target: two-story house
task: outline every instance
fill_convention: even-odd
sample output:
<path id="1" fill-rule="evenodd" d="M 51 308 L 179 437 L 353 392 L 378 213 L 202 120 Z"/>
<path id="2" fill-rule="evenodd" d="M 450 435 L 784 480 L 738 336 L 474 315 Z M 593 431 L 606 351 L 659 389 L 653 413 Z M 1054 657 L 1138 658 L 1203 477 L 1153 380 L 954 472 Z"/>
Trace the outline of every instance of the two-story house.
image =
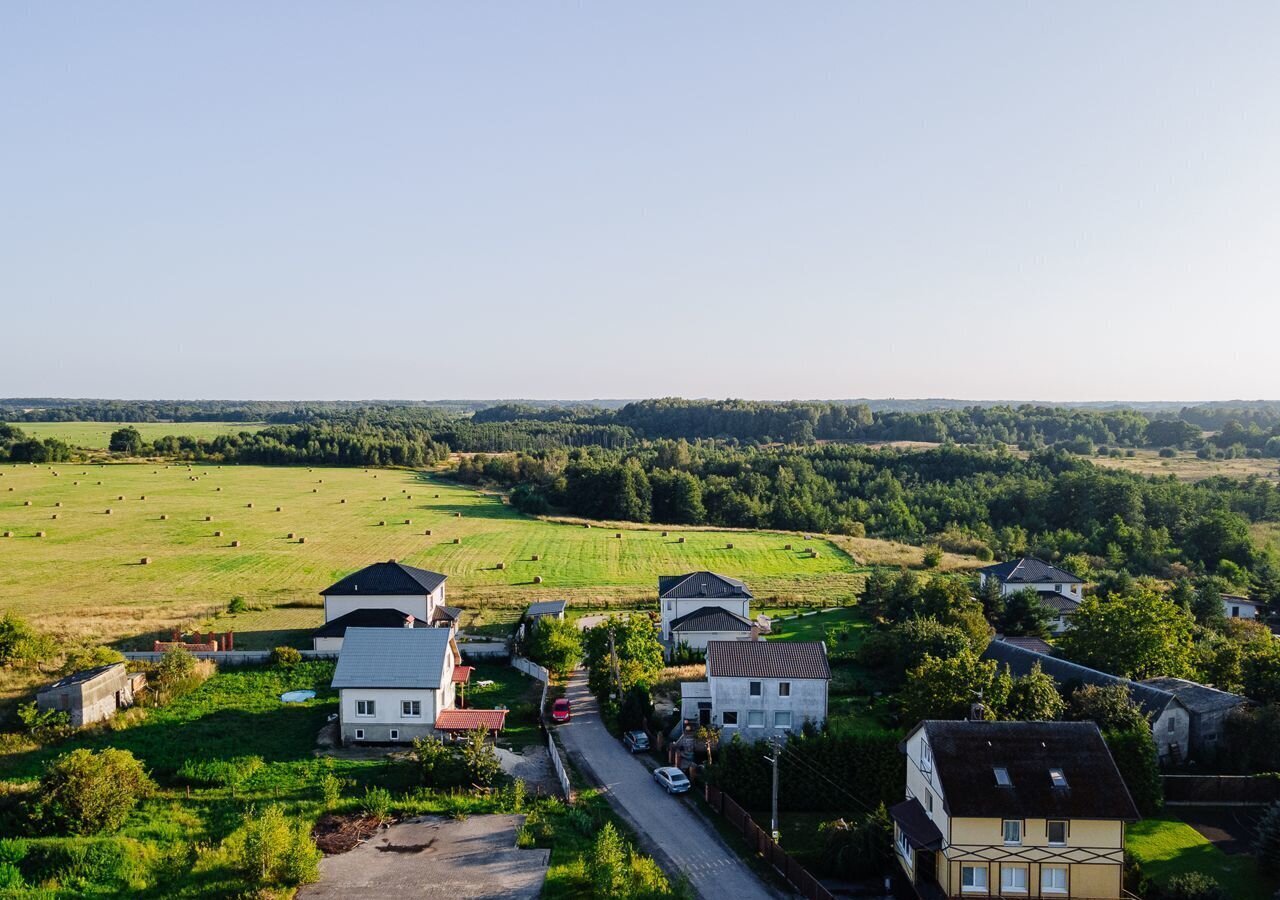
<path id="1" fill-rule="evenodd" d="M 1084 583 L 1082 579 L 1060 568 L 1033 557 L 1024 557 L 986 567 L 978 571 L 980 581 L 984 583 L 989 579 L 999 582 L 1002 595 L 1007 596 L 1030 588 L 1036 591 L 1040 598 L 1054 613 L 1052 628 L 1055 633 L 1060 633 L 1068 627 L 1070 617 L 1078 607 L 1083 598 Z"/>
<path id="2" fill-rule="evenodd" d="M 749 741 L 768 739 L 801 729 L 808 722 L 820 728 L 827 718 L 830 671 L 825 645 L 821 642 L 743 641 L 712 641 L 707 646 L 706 681 L 682 683 L 682 719 L 691 727 L 702 725 L 720 728 L 722 741 L 736 733 Z"/>
<path id="3" fill-rule="evenodd" d="M 906 799 L 891 809 L 896 855 L 904 873 L 921 894 L 960 898 L 982 897 L 1085 898 L 1105 900 L 1121 898 L 1126 824 L 1140 817 L 1097 726 L 1090 722 L 991 722 L 926 720 L 916 725 L 902 745 L 906 755 Z"/>
<path id="4" fill-rule="evenodd" d="M 660 576 L 658 587 L 660 614 L 661 639 L 669 645 L 684 644 L 692 648 L 703 649 L 711 641 L 754 640 L 759 634 L 750 618 L 750 603 L 753 597 L 744 582 L 707 571 L 700 571 L 682 575 Z"/>
<path id="5" fill-rule="evenodd" d="M 347 628 L 331 687 L 339 692 L 339 731 L 342 742 L 404 743 L 439 732 L 459 732 L 480 726 L 501 731 L 506 711 L 456 709 L 457 688 L 468 680 L 471 670 L 463 665 L 451 629 L 422 627 L 382 628 Z"/>
<path id="6" fill-rule="evenodd" d="M 313 650 L 334 652 L 340 650 L 347 629 L 353 627 L 401 628 L 411 616 L 415 626 L 445 627 L 455 632 L 461 610 L 445 605 L 445 575 L 390 561 L 373 564 L 345 577 L 321 592 L 324 602 L 325 624 L 313 633 Z"/>

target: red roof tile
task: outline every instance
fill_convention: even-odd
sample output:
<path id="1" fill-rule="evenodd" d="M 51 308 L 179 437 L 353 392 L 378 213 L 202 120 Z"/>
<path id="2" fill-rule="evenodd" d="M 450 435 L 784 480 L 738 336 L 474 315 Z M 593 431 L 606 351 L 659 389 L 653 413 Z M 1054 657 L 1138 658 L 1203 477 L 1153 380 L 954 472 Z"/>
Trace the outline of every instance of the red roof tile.
<path id="1" fill-rule="evenodd" d="M 481 726 L 492 733 L 504 729 L 507 710 L 447 709 L 440 712 L 435 723 L 436 730 L 458 732 L 472 731 Z"/>
<path id="2" fill-rule="evenodd" d="M 452 682 L 464 684 L 468 682 L 473 671 L 473 667 L 459 665 L 454 667 L 452 678 Z"/>

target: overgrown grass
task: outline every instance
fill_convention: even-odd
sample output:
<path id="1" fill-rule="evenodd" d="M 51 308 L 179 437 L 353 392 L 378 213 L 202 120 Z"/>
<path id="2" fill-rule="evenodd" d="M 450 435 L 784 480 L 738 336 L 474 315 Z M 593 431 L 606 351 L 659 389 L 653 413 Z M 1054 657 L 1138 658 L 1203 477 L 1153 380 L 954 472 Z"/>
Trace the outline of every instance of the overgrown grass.
<path id="1" fill-rule="evenodd" d="M 1260 874 L 1253 856 L 1225 854 L 1189 825 L 1173 818 L 1149 818 L 1128 826 L 1126 834 L 1126 849 L 1141 866 L 1144 872 L 1158 884 L 1162 885 L 1175 875 L 1196 872 L 1213 877 L 1222 885 L 1233 900 L 1266 900 L 1272 896 L 1278 886 L 1276 879 L 1267 878 Z"/>

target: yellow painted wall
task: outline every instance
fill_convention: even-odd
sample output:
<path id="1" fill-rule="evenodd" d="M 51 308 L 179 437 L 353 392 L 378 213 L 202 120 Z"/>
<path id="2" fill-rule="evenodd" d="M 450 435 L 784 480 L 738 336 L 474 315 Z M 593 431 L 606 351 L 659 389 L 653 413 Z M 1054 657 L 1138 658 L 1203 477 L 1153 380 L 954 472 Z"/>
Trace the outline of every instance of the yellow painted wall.
<path id="1" fill-rule="evenodd" d="M 1069 820 L 1067 846 L 1098 848 L 1124 848 L 1123 823 L 1116 820 L 1077 820 Z M 957 818 L 951 820 L 950 842 L 954 845 L 999 845 L 1003 843 L 1003 819 Z M 1022 846 L 1048 846 L 1046 819 L 1028 819 L 1024 821 Z"/>

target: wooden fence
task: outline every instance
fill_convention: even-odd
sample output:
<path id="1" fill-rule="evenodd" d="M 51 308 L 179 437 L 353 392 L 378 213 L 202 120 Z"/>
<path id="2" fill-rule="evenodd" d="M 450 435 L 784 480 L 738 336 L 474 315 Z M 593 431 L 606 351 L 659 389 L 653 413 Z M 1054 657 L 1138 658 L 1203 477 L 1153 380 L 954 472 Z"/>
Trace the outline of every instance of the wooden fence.
<path id="1" fill-rule="evenodd" d="M 802 866 L 776 844 L 768 831 L 762 828 L 730 797 L 711 785 L 704 785 L 705 795 L 708 804 L 738 831 L 754 851 L 762 856 L 808 900 L 834 900 L 833 894 Z"/>

